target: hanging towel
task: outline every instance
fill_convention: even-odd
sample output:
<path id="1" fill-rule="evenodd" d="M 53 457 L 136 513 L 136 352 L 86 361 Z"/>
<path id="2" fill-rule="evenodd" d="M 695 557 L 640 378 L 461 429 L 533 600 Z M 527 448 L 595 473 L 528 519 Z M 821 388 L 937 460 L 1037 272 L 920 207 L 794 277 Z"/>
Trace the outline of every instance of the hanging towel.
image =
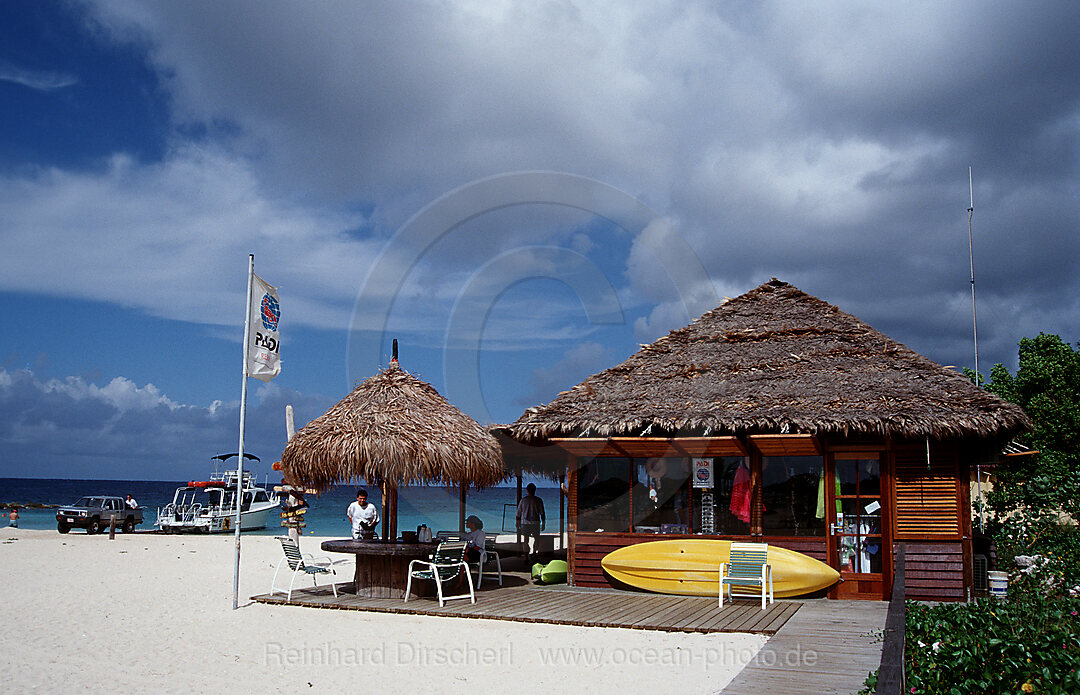
<path id="1" fill-rule="evenodd" d="M 735 474 L 729 510 L 737 518 L 746 523 L 751 523 L 751 487 L 750 474 L 746 467 L 740 465 Z"/>
<path id="2" fill-rule="evenodd" d="M 823 468 L 819 480 L 816 511 L 814 516 L 819 519 L 824 519 L 826 502 L 825 497 L 825 472 Z M 842 512 L 842 503 L 839 497 L 841 493 L 841 487 L 839 478 L 834 476 L 836 501 L 835 499 L 836 512 Z"/>

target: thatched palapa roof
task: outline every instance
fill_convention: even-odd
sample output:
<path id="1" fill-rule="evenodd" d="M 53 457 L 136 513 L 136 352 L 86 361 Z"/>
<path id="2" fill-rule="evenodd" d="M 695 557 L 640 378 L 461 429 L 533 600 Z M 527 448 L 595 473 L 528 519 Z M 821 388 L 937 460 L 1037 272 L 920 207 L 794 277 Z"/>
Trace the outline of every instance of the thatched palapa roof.
<path id="1" fill-rule="evenodd" d="M 654 436 L 759 433 L 864 434 L 942 438 L 952 436 L 1007 437 L 1031 427 L 1022 409 L 974 386 L 969 379 L 922 356 L 839 309 L 776 278 L 739 297 L 729 300 L 690 324 L 644 347 L 623 363 L 586 379 L 548 404 L 528 409 L 509 429 L 517 440 L 530 441 L 555 436 Z"/>
<path id="2" fill-rule="evenodd" d="M 450 404 L 429 384 L 411 375 L 393 361 L 389 367 L 359 384 L 348 396 L 296 433 L 287 445 L 282 456 L 282 466 L 286 479 L 295 484 L 324 490 L 335 484 L 358 480 L 399 484 L 441 484 L 482 488 L 499 482 L 506 477 L 497 441 L 474 420 Z"/>

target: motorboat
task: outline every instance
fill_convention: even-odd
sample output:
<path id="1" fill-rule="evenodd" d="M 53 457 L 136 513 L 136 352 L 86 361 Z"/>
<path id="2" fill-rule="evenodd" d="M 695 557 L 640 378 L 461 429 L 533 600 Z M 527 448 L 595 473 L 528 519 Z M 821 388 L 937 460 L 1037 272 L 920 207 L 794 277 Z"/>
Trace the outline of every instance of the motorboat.
<path id="1" fill-rule="evenodd" d="M 241 531 L 255 530 L 265 528 L 270 512 L 279 506 L 278 493 L 257 484 L 252 472 L 240 470 L 226 470 L 220 473 L 216 471 L 206 481 L 191 481 L 177 488 L 171 503 L 157 510 L 157 526 L 165 533 L 208 533 L 231 532 L 235 531 L 238 474 L 241 494 L 240 513 Z M 238 454 L 232 453 L 212 457 L 213 461 L 223 463 Z M 244 458 L 258 462 L 258 457 L 245 453 Z"/>

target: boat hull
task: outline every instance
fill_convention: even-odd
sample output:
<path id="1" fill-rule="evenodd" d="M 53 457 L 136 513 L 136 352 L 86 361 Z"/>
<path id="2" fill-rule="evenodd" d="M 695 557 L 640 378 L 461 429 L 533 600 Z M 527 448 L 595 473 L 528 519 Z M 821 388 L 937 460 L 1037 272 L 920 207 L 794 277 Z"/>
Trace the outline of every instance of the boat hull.
<path id="1" fill-rule="evenodd" d="M 177 520 L 167 517 L 160 517 L 157 524 L 165 533 L 229 533 L 234 531 L 233 524 L 235 517 L 230 515 L 216 514 L 209 514 L 189 519 Z M 275 509 L 279 506 L 275 503 L 258 508 L 253 508 L 241 513 L 241 531 L 259 530 L 265 528 L 271 510 Z"/>
<path id="2" fill-rule="evenodd" d="M 719 564 L 729 561 L 731 541 L 706 539 L 679 539 L 641 543 L 620 548 L 610 553 L 601 560 L 601 566 L 613 578 L 630 586 L 658 593 L 700 596 L 719 596 Z M 772 569 L 775 597 L 798 596 L 826 589 L 840 579 L 839 573 L 824 563 L 797 552 L 769 545 L 767 559 Z"/>

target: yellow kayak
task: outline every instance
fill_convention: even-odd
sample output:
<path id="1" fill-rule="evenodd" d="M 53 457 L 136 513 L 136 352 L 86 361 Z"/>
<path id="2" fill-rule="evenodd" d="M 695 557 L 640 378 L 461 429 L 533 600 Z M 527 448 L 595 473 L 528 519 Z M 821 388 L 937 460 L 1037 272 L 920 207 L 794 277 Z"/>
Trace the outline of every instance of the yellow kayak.
<path id="1" fill-rule="evenodd" d="M 728 562 L 731 542 L 726 540 L 698 539 L 681 539 L 640 543 L 615 550 L 601 560 L 602 567 L 610 576 L 630 586 L 659 593 L 685 595 L 719 596 L 719 566 L 721 562 Z M 775 597 L 793 597 L 825 589 L 841 579 L 839 573 L 824 563 L 798 552 L 770 545 L 768 549 L 767 559 L 772 569 Z"/>

